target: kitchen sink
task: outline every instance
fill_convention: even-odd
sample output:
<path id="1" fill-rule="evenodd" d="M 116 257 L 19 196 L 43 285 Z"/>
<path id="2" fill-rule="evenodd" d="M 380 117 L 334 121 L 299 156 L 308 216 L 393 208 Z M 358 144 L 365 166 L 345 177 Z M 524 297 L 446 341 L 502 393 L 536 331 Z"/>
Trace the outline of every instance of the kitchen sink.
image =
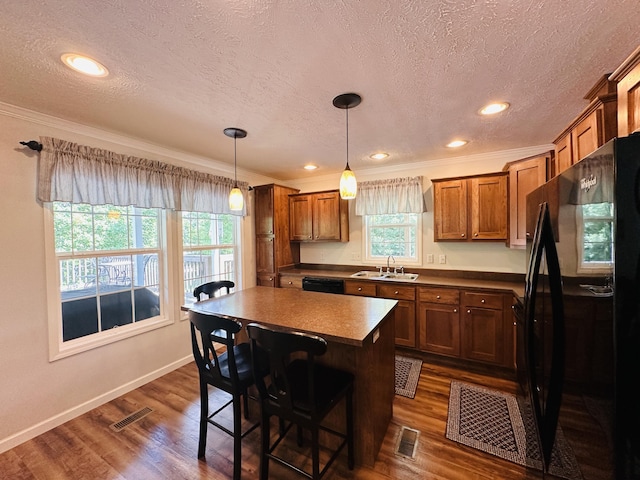
<path id="1" fill-rule="evenodd" d="M 382 274 L 378 271 L 360 271 L 351 275 L 352 278 L 361 278 L 373 280 L 398 281 L 414 281 L 418 278 L 419 274 L 409 273 L 404 273 L 382 272 Z"/>

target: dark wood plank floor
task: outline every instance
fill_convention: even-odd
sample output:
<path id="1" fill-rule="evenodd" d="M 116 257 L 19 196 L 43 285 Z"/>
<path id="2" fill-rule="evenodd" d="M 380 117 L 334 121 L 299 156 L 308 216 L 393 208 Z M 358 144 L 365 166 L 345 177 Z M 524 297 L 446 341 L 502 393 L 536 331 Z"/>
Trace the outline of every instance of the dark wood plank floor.
<path id="1" fill-rule="evenodd" d="M 119 479 L 126 480 L 169 479 L 217 479 L 232 478 L 232 439 L 214 427 L 209 428 L 206 459 L 199 461 L 197 457 L 199 400 L 196 364 L 189 364 L 16 447 L 0 455 L 0 479 Z M 346 452 L 342 453 L 325 478 L 334 479 L 408 480 L 427 479 L 465 480 L 472 479 L 534 479 L 538 477 L 521 466 L 458 444 L 445 438 L 450 381 L 454 379 L 471 382 L 513 393 L 517 387 L 513 381 L 470 372 L 454 367 L 424 363 L 415 399 L 395 396 L 393 417 L 374 468 L 358 467 L 350 472 L 346 465 Z M 259 428 L 244 438 L 242 459 L 243 479 L 256 479 L 259 461 Z M 416 456 L 413 460 L 394 454 L 396 441 L 402 425 L 420 431 Z M 126 416 L 145 407 L 152 408 L 153 412 L 118 433 L 108 426 Z M 272 463 L 271 479 L 302 478 Z M 305 459 L 293 440 L 289 445 L 290 454 Z M 226 394 L 211 390 L 212 402 L 222 402 Z M 253 415 L 259 407 L 254 403 L 249 405 Z"/>

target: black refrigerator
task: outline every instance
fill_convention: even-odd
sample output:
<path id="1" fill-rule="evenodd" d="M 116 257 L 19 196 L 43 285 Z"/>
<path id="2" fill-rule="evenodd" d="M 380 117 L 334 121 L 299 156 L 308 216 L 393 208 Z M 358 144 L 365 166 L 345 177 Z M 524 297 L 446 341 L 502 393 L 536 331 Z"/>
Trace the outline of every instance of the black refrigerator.
<path id="1" fill-rule="evenodd" d="M 518 376 L 521 388 L 519 400 L 523 414 L 531 417 L 531 422 L 525 422 L 527 437 L 538 451 L 542 466 L 541 477 L 552 476 L 555 461 L 562 456 L 571 457 L 578 479 L 640 479 L 640 399 L 635 391 L 640 390 L 640 134 L 613 139 L 527 196 L 527 259 L 528 263 L 525 286 L 524 311 L 517 332 Z"/>

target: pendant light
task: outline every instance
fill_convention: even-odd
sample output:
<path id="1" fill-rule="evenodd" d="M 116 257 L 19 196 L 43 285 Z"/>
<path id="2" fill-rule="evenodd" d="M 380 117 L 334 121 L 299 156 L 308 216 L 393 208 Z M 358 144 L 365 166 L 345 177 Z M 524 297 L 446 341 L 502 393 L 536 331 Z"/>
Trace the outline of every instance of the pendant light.
<path id="1" fill-rule="evenodd" d="M 333 100 L 333 105 L 338 108 L 345 109 L 346 113 L 346 166 L 340 179 L 340 195 L 342 199 L 354 199 L 356 196 L 357 188 L 357 184 L 355 176 L 349 166 L 349 139 L 348 135 L 349 131 L 348 109 L 358 106 L 361 102 L 361 98 L 358 94 L 352 93 L 346 93 L 336 96 Z"/>
<path id="2" fill-rule="evenodd" d="M 237 153 L 236 144 L 237 138 L 244 138 L 247 136 L 247 132 L 242 129 L 233 127 L 224 129 L 224 134 L 230 137 L 234 138 L 234 186 L 229 195 L 229 206 L 230 210 L 235 211 L 243 210 L 244 205 L 244 201 L 242 193 L 238 187 L 237 178 Z"/>

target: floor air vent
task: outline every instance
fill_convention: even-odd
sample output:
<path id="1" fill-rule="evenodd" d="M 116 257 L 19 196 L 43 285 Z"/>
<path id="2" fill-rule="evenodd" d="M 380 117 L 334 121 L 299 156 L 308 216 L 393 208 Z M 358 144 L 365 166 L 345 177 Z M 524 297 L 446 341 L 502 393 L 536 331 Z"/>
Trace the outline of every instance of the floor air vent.
<path id="1" fill-rule="evenodd" d="M 417 430 L 406 427 L 402 427 L 398 438 L 395 451 L 396 455 L 411 459 L 415 458 L 417 448 L 419 433 L 421 433 Z"/>
<path id="2" fill-rule="evenodd" d="M 153 411 L 150 407 L 146 407 L 129 415 L 121 420 L 110 425 L 111 429 L 117 432 L 119 432 L 125 428 L 129 425 L 141 419 Z"/>

